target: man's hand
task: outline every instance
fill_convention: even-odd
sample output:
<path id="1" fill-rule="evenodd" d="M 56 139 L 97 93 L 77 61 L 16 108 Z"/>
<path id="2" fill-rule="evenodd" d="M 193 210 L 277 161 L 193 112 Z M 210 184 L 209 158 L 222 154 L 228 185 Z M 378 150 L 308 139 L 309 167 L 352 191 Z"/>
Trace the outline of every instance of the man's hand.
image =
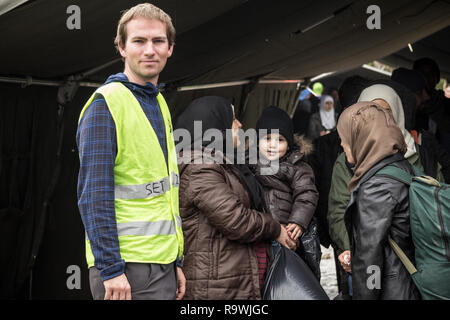
<path id="1" fill-rule="evenodd" d="M 290 239 L 286 229 L 285 225 L 281 225 L 281 231 L 279 236 L 276 241 L 277 241 L 284 246 L 292 250 L 295 250 L 297 246 L 297 243 L 291 239 Z"/>
<path id="2" fill-rule="evenodd" d="M 105 281 L 103 283 L 105 287 L 105 295 L 104 300 L 131 300 L 131 288 L 126 276 L 124 273 L 119 276 Z"/>
<path id="3" fill-rule="evenodd" d="M 302 235 L 302 228 L 298 225 L 294 223 L 289 223 L 286 228 L 287 231 L 290 238 L 295 241 Z"/>
<path id="4" fill-rule="evenodd" d="M 338 256 L 338 259 L 341 265 L 346 272 L 351 273 L 351 259 L 350 252 L 351 251 L 347 250 L 343 252 Z"/>
<path id="5" fill-rule="evenodd" d="M 177 291 L 176 300 L 180 300 L 184 297 L 186 288 L 186 279 L 182 270 L 180 267 L 177 267 L 178 286 Z"/>

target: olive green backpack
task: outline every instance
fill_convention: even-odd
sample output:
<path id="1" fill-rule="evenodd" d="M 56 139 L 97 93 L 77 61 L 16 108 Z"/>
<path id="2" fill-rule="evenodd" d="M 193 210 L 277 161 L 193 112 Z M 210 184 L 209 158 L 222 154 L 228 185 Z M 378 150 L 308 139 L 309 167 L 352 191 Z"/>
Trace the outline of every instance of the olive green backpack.
<path id="1" fill-rule="evenodd" d="M 389 177 L 409 185 L 410 219 L 411 231 L 415 249 L 415 267 L 397 244 L 389 237 L 390 244 L 412 277 L 424 300 L 450 299 L 450 242 L 450 186 L 439 182 L 431 177 L 423 175 L 418 169 L 414 168 L 417 175 L 413 176 L 398 167 L 392 166 L 386 166 L 375 174 Z"/>

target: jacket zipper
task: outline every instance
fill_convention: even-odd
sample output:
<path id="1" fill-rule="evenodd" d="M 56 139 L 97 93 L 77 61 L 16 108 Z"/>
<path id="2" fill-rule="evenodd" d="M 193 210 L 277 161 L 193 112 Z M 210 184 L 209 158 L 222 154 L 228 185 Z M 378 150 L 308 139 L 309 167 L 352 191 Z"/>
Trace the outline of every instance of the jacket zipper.
<path id="1" fill-rule="evenodd" d="M 438 197 L 439 191 L 446 188 L 447 187 L 443 186 L 438 188 L 435 191 L 435 198 L 437 205 L 437 212 L 439 221 L 441 228 L 441 235 L 444 242 L 445 250 L 447 259 L 450 263 L 450 251 L 448 237 L 447 237 L 445 232 L 444 223 L 442 215 L 440 202 Z"/>
<path id="2" fill-rule="evenodd" d="M 215 274 L 215 279 L 219 280 L 218 273 L 219 266 L 220 250 L 220 239 L 221 238 L 217 237 L 217 241 L 213 242 L 216 243 L 217 243 L 216 253 Z"/>

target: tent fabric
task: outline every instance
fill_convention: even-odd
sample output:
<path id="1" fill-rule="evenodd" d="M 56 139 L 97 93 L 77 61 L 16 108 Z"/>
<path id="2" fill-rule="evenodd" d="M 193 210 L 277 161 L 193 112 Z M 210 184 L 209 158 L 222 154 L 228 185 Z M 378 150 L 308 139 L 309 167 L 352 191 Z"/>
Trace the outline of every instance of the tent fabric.
<path id="1" fill-rule="evenodd" d="M 58 106 L 56 100 L 57 88 L 32 86 L 25 88 L 10 84 L 0 84 L 0 104 L 2 108 L 0 118 L 0 242 L 0 299 L 26 299 L 31 297 L 35 298 L 72 299 L 90 298 L 87 269 L 84 256 L 84 232 L 77 206 L 76 187 L 79 163 L 75 140 L 76 123 L 82 106 L 91 93 L 91 89 L 80 88 L 76 99 L 67 106 L 62 117 L 64 122 L 60 161 L 62 165 L 54 188 L 50 188 L 58 162 L 58 126 L 56 121 Z M 66 283 L 69 276 L 66 269 L 72 265 L 79 266 L 82 272 L 80 276 L 81 290 L 70 290 Z"/>
<path id="2" fill-rule="evenodd" d="M 441 71 L 441 77 L 450 80 L 450 40 L 450 27 L 447 27 L 417 42 L 412 44 L 413 51 L 411 52 L 408 48 L 404 48 L 394 53 L 387 56 L 380 60 L 385 63 L 400 67 L 412 68 L 415 60 L 425 57 L 429 57 L 437 61 Z"/>
<path id="3" fill-rule="evenodd" d="M 449 25 L 450 21 L 450 4 L 443 1 L 382 0 L 377 2 L 381 9 L 381 30 L 369 30 L 366 25 L 367 18 L 366 9 L 372 3 L 366 0 L 352 1 L 272 1 L 268 0 L 234 1 L 171 1 L 153 1 L 173 17 L 177 31 L 176 45 L 173 56 L 161 77 L 161 81 L 180 85 L 239 80 L 262 75 L 273 78 L 296 79 L 313 76 L 323 72 L 351 69 L 375 58 L 386 56 Z M 124 1 L 116 2 L 77 0 L 62 0 L 55 2 L 36 0 L 0 17 L 0 28 L 4 33 L 3 46 L 9 49 L 0 51 L 0 75 L 19 76 L 29 76 L 48 79 L 61 79 L 116 59 L 118 55 L 112 44 L 121 10 L 128 8 L 141 1 Z M 74 4 L 79 6 L 81 11 L 81 30 L 69 30 L 65 24 L 69 16 L 66 12 L 67 7 Z M 102 82 L 108 75 L 121 70 L 123 64 L 118 63 L 84 80 Z M 334 14 L 333 18 L 305 32 L 300 31 Z"/>

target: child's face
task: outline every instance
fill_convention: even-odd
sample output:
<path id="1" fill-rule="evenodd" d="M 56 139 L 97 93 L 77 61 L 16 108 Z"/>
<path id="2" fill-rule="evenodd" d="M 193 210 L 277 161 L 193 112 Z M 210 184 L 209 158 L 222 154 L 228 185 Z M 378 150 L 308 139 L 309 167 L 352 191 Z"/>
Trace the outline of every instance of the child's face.
<path id="1" fill-rule="evenodd" d="M 263 138 L 259 142 L 259 149 L 262 155 L 263 155 L 268 159 L 272 161 L 280 158 L 284 156 L 288 149 L 288 142 L 283 136 L 279 134 L 273 133 L 274 134 L 269 134 Z"/>

